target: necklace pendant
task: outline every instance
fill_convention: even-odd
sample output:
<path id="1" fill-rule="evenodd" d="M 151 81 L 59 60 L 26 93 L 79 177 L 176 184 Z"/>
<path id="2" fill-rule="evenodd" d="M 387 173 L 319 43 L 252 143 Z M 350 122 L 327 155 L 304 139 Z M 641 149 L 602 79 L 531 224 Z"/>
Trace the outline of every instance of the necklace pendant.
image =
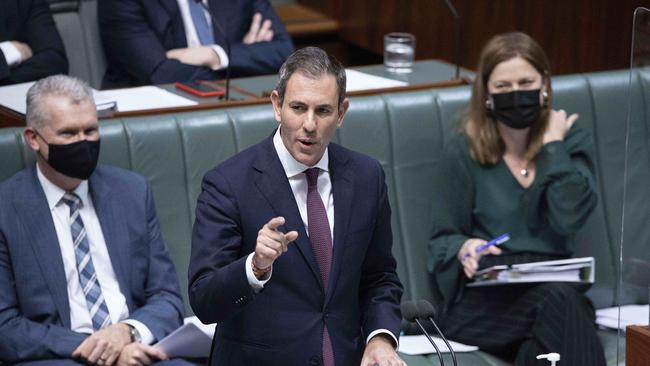
<path id="1" fill-rule="evenodd" d="M 524 177 L 527 178 L 529 174 L 528 169 L 524 168 L 520 170 L 520 174 Z"/>

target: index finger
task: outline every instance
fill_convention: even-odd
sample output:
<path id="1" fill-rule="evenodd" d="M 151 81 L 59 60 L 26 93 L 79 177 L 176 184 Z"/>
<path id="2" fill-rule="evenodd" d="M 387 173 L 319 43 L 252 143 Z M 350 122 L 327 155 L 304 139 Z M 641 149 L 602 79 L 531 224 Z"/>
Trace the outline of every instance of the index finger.
<path id="1" fill-rule="evenodd" d="M 82 357 L 85 358 L 89 355 L 89 350 L 92 350 L 93 346 L 90 345 L 90 344 L 94 338 L 93 338 L 89 336 L 72 352 L 71 356 L 74 358 L 78 358 Z"/>
<path id="2" fill-rule="evenodd" d="M 262 17 L 263 16 L 259 13 L 255 13 L 252 19 L 251 26 L 249 30 L 249 34 L 250 33 L 255 37 L 256 37 L 259 30 Z"/>
<path id="3" fill-rule="evenodd" d="M 268 223 L 263 226 L 271 230 L 276 230 L 277 228 L 285 223 L 285 219 L 281 216 L 280 216 L 272 218 Z"/>
<path id="4" fill-rule="evenodd" d="M 145 346 L 144 350 L 147 354 L 158 359 L 159 360 L 165 360 L 169 358 L 167 354 L 159 348 L 150 346 Z"/>
<path id="5" fill-rule="evenodd" d="M 572 114 L 567 118 L 567 122 L 568 128 L 569 130 L 577 120 L 579 118 L 579 114 L 575 113 L 573 114 Z"/>

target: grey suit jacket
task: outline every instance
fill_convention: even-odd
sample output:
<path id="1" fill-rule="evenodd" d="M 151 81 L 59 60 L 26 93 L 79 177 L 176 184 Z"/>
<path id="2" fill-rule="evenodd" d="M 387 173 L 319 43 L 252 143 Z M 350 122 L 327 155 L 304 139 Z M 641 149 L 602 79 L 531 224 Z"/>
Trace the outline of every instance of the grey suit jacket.
<path id="1" fill-rule="evenodd" d="M 0 361 L 7 362 L 61 358 L 70 358 L 72 352 L 87 336 L 70 330 L 70 312 L 64 268 L 52 217 L 42 188 L 38 180 L 35 165 L 18 173 L 0 185 Z M 135 173 L 112 167 L 99 166 L 89 180 L 89 188 L 120 288 L 126 299 L 131 318 L 144 323 L 158 340 L 181 324 L 183 309 L 175 271 L 162 239 L 150 189 L 145 179 Z"/>

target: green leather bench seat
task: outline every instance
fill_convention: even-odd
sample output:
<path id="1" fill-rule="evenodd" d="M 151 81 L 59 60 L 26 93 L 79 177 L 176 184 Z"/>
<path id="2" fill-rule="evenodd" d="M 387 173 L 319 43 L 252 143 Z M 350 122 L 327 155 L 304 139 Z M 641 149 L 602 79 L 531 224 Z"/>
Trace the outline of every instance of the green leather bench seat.
<path id="1" fill-rule="evenodd" d="M 460 112 L 470 98 L 469 86 L 378 95 L 352 98 L 349 114 L 334 140 L 345 146 L 372 156 L 381 162 L 385 170 L 393 216 L 394 254 L 398 262 L 398 271 L 405 288 L 404 299 L 433 299 L 426 265 L 430 213 L 437 208 L 431 198 L 431 185 L 444 145 L 456 127 Z M 186 300 L 187 274 L 194 209 L 204 173 L 223 160 L 270 135 L 277 125 L 270 105 L 101 121 L 102 144 L 100 162 L 137 171 L 151 180 L 162 230 L 172 257 L 177 267 L 183 295 Z M 596 140 L 599 201 L 594 213 L 577 236 L 576 256 L 596 256 L 596 283 L 588 293 L 598 309 L 614 305 L 616 293 L 624 181 L 625 128 L 628 104 L 628 71 L 609 72 L 560 76 L 553 79 L 556 107 L 580 114 L 579 125 L 592 131 Z M 648 183 L 650 179 L 649 116 L 645 102 L 650 95 L 650 74 L 641 73 L 633 77 L 632 110 L 633 135 L 629 143 L 633 158 L 628 161 L 628 175 L 624 257 L 649 260 L 647 244 L 650 237 Z M 1 129 L 0 134 L 0 180 L 4 180 L 34 160 L 32 153 L 22 145 L 21 129 Z M 459 354 L 459 363 L 465 365 L 507 365 L 503 361 L 482 352 Z M 647 287 L 636 286 L 632 279 L 622 288 L 624 303 L 646 302 Z M 616 364 L 616 332 L 601 331 L 609 364 Z M 418 357 L 404 356 L 409 365 L 437 365 L 437 356 Z"/>

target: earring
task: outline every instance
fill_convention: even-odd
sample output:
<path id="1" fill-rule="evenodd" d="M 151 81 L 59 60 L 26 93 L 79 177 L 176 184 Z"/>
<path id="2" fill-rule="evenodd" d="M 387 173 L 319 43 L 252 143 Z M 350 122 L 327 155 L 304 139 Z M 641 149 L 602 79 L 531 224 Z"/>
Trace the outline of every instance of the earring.
<path id="1" fill-rule="evenodd" d="M 548 101 L 549 97 L 547 92 L 545 89 L 542 93 L 542 105 L 543 107 L 547 107 L 548 105 Z"/>
<path id="2" fill-rule="evenodd" d="M 491 110 L 492 108 L 492 103 L 490 99 L 486 99 L 485 101 L 485 105 L 486 109 Z"/>

